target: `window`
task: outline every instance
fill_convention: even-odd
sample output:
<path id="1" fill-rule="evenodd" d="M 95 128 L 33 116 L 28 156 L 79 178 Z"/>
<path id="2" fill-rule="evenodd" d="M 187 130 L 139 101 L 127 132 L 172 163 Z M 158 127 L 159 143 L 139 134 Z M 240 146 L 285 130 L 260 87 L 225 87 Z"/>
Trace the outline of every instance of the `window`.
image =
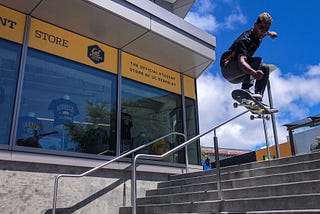
<path id="1" fill-rule="evenodd" d="M 16 142 L 18 146 L 30 147 L 43 149 L 95 154 L 115 155 L 116 131 L 116 75 L 94 68 L 38 51 L 29 48 L 27 58 L 20 108 L 19 121 Z"/>
<path id="2" fill-rule="evenodd" d="M 9 137 L 12 118 L 14 106 L 14 101 L 15 97 L 19 66 L 20 63 L 21 45 L 16 44 L 5 40 L 0 39 L 0 99 L 0 144 L 9 145 Z"/>
<path id="3" fill-rule="evenodd" d="M 121 126 L 121 152 L 127 151 L 152 141 L 158 138 L 174 131 L 183 133 L 181 101 L 181 96 L 131 80 L 122 77 L 122 91 Z M 183 138 L 179 136 L 171 136 L 154 144 L 139 153 L 156 154 L 162 154 L 174 147 L 183 142 Z M 165 159 L 166 161 L 182 163 L 184 162 L 184 153 L 183 150 Z"/>
<path id="4" fill-rule="evenodd" d="M 186 111 L 187 127 L 187 131 L 188 135 L 187 138 L 190 139 L 198 134 L 198 129 L 196 113 L 196 104 L 195 100 L 188 98 L 185 99 L 186 107 Z M 199 140 L 198 140 L 188 145 L 188 155 L 189 163 L 196 165 L 201 163 L 199 161 L 200 157 L 200 151 Z"/>

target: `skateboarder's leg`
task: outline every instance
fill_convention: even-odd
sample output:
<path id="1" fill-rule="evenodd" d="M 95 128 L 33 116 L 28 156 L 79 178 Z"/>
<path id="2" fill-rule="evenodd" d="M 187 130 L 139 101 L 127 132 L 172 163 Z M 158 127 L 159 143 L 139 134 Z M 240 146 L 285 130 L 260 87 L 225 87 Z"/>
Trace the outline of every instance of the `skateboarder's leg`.
<path id="1" fill-rule="evenodd" d="M 242 82 L 242 89 L 246 89 L 245 90 L 249 89 L 253 86 L 254 82 L 254 78 L 250 75 L 249 74 L 245 74 L 245 75 Z M 260 67 L 262 63 L 262 58 L 258 57 L 252 57 L 247 60 L 247 62 L 253 69 L 258 70 Z"/>
<path id="2" fill-rule="evenodd" d="M 254 83 L 254 79 L 251 75 L 247 74 L 245 74 L 242 81 L 242 85 L 241 89 L 248 90 L 252 87 Z"/>
<path id="3" fill-rule="evenodd" d="M 238 61 L 232 61 L 234 62 L 230 62 L 222 68 L 222 74 L 224 77 L 226 79 L 231 83 L 235 84 L 240 83 L 243 81 L 244 76 L 244 72 L 239 68 Z"/>
<path id="4" fill-rule="evenodd" d="M 253 58 L 249 58 L 247 62 L 248 62 L 253 69 L 256 70 L 260 69 L 260 68 L 263 63 L 263 62 L 261 57 L 251 57 Z"/>
<path id="5" fill-rule="evenodd" d="M 263 96 L 267 83 L 269 79 L 270 67 L 264 64 L 263 65 L 263 61 L 261 57 L 253 57 L 249 59 L 248 62 L 251 66 L 253 69 L 258 70 L 258 69 L 262 70 L 264 74 L 261 80 L 256 80 L 255 87 L 255 93 Z"/>
<path id="6" fill-rule="evenodd" d="M 260 69 L 263 71 L 264 74 L 261 80 L 257 80 L 255 84 L 255 93 L 260 94 L 263 96 L 264 92 L 268 82 L 269 78 L 270 70 L 269 66 L 267 66 L 263 64 L 262 65 Z"/>

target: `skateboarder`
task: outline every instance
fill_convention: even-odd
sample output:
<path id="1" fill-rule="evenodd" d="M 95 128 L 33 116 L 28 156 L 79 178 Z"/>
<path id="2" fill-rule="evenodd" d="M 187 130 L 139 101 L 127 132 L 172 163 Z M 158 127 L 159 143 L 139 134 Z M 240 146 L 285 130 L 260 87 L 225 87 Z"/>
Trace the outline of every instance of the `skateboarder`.
<path id="1" fill-rule="evenodd" d="M 264 12 L 260 14 L 254 24 L 253 28 L 244 32 L 236 39 L 228 50 L 221 55 L 220 63 L 222 74 L 228 81 L 234 84 L 242 83 L 242 89 L 249 91 L 250 87 L 253 86 L 254 80 L 256 80 L 255 85 L 255 89 L 253 97 L 262 102 L 262 98 L 265 89 L 268 82 L 269 78 L 270 67 L 262 62 L 262 57 L 253 57 L 254 53 L 259 47 L 264 37 L 269 36 L 273 39 L 278 37 L 276 32 L 269 31 L 269 28 L 272 22 L 272 18 L 269 14 Z"/>

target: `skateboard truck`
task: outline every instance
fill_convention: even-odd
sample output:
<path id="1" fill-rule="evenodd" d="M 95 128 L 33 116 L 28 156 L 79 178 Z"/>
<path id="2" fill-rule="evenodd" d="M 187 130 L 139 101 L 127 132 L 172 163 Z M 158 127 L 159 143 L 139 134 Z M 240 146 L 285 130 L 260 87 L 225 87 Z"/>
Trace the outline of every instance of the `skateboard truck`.
<path id="1" fill-rule="evenodd" d="M 250 115 L 250 120 L 259 119 L 263 119 L 263 118 L 267 120 L 270 120 L 270 115 Z"/>
<path id="2" fill-rule="evenodd" d="M 253 108 L 255 105 L 255 103 L 251 101 L 245 100 L 241 101 L 240 103 L 236 102 L 233 103 L 233 107 L 236 108 L 239 106 L 244 106 L 244 107 L 248 106 Z"/>

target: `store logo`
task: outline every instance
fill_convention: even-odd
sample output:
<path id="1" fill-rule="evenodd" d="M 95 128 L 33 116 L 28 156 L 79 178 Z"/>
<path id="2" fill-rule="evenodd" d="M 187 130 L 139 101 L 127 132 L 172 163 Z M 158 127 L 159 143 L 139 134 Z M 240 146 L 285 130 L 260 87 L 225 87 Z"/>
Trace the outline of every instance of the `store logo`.
<path id="1" fill-rule="evenodd" d="M 89 58 L 90 59 L 96 64 L 103 62 L 104 62 L 104 51 L 96 45 L 91 45 L 93 46 L 88 46 L 87 55 Z"/>

